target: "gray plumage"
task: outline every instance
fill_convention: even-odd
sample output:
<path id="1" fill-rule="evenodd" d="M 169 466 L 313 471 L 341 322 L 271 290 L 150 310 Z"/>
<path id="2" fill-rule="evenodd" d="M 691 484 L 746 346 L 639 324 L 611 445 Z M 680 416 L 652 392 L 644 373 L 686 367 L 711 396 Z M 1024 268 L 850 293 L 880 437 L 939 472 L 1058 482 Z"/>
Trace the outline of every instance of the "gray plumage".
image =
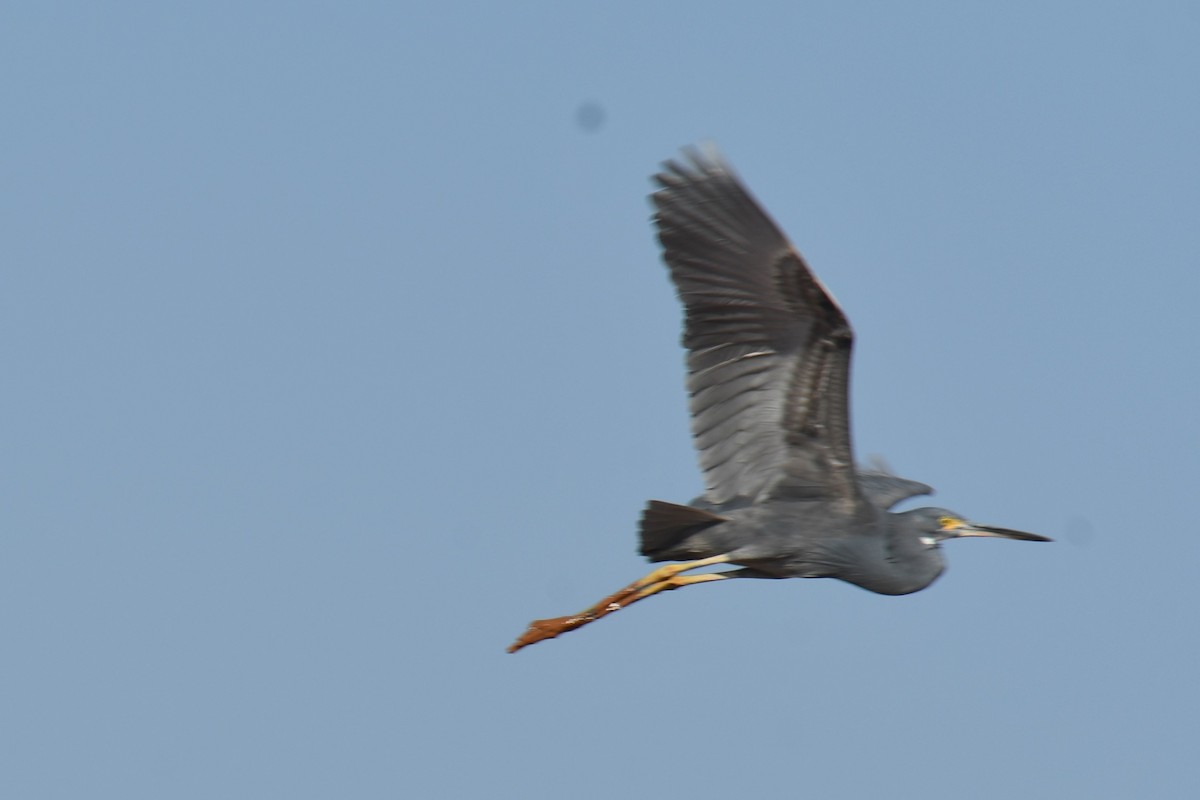
<path id="1" fill-rule="evenodd" d="M 721 516 L 698 531 L 680 521 L 675 529 L 643 525 L 643 553 L 653 561 L 699 559 L 721 554 L 757 575 L 773 577 L 836 577 L 883 594 L 904 594 L 924 588 L 944 570 L 939 542 L 963 533 L 961 516 L 939 508 L 892 514 L 888 510 L 904 499 L 933 492 L 929 486 L 882 472 L 858 472 L 854 465 L 849 417 L 849 371 L 854 334 L 845 314 L 797 252 L 716 151 L 688 150 L 686 162 L 669 161 L 655 179 L 661 188 L 652 195 L 659 242 L 685 312 L 683 345 L 686 349 L 693 434 L 707 488 L 700 502 L 706 513 Z M 1009 538 L 1035 539 L 1033 534 L 1005 531 Z M 956 527 L 943 531 L 942 517 L 954 522 Z"/>
<path id="2" fill-rule="evenodd" d="M 953 537 L 986 536 L 1049 542 L 1040 535 L 976 524 L 946 509 L 924 508 L 894 514 L 890 509 L 903 500 L 933 492 L 926 484 L 898 477 L 885 470 L 858 471 L 854 463 L 849 416 L 849 374 L 854 335 L 846 316 L 797 252 L 716 151 L 691 150 L 683 161 L 669 161 L 655 178 L 654 220 L 665 261 L 684 308 L 684 331 L 693 436 L 705 482 L 705 493 L 687 506 L 651 500 L 640 520 L 640 552 L 652 561 L 683 561 L 657 570 L 577 615 L 534 622 L 509 651 L 570 630 L 658 592 L 691 584 L 731 578 L 833 577 L 885 595 L 907 594 L 925 588 L 944 571 L 941 543 Z M 733 564 L 738 570 L 685 576 L 680 573 L 715 564 Z"/>

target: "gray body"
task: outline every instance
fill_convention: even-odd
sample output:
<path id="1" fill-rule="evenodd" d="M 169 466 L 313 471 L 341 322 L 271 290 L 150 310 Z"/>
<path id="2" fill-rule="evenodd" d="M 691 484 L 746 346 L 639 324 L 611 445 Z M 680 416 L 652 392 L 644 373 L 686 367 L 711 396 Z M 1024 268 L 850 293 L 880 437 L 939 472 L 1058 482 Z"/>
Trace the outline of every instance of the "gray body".
<path id="1" fill-rule="evenodd" d="M 922 509 L 897 515 L 874 507 L 843 519 L 841 509 L 832 508 L 825 502 L 810 500 L 782 500 L 723 512 L 727 519 L 690 535 L 673 548 L 653 554 L 650 560 L 694 560 L 720 554 L 730 555 L 730 562 L 746 568 L 739 577 L 789 578 L 835 577 L 880 594 L 903 595 L 925 588 L 940 575 L 946 566 L 936 538 L 905 535 L 909 531 L 925 527 L 924 518 L 945 515 L 940 509 Z"/>
<path id="2" fill-rule="evenodd" d="M 924 589 L 945 570 L 941 541 L 962 536 L 991 536 L 1046 542 L 1043 536 L 970 523 L 955 513 L 932 507 L 897 513 L 890 510 L 904 499 L 933 492 L 929 486 L 880 471 L 858 471 L 853 460 L 847 391 L 854 334 L 841 309 L 717 152 L 691 151 L 686 163 L 668 162 L 656 179 L 661 188 L 652 196 L 662 253 L 685 310 L 684 332 L 693 433 L 706 483 L 705 494 L 686 507 L 652 501 L 642 519 L 641 552 L 653 561 L 686 561 L 722 556 L 742 568 L 730 577 L 834 577 L 881 594 L 900 595 Z"/>

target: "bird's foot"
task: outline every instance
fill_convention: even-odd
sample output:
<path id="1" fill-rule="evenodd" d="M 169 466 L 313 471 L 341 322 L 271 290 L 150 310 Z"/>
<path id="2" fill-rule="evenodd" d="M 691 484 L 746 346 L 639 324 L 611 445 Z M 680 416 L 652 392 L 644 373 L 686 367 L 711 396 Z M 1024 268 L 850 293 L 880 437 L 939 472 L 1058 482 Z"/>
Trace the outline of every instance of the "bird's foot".
<path id="1" fill-rule="evenodd" d="M 553 638 L 592 622 L 649 596 L 695 583 L 724 579 L 730 573 L 706 573 L 687 577 L 681 573 L 698 568 L 729 562 L 729 557 L 723 555 L 699 560 L 665 565 L 603 599 L 579 614 L 532 621 L 524 633 L 506 650 L 512 654 L 531 644 Z"/>
<path id="2" fill-rule="evenodd" d="M 526 646 L 555 637 L 594 621 L 620 609 L 628 602 L 632 602 L 639 588 L 640 580 L 611 595 L 578 614 L 546 619 L 536 620 L 530 623 L 526 631 L 506 650 L 510 653 L 514 653 Z"/>

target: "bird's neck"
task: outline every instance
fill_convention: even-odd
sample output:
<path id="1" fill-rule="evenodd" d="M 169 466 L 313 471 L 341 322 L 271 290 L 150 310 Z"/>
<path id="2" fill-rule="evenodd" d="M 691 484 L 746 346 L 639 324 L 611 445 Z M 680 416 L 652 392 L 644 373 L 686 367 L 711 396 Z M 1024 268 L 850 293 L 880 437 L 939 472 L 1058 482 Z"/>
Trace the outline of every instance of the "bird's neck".
<path id="1" fill-rule="evenodd" d="M 908 594 L 925 588 L 938 578 L 945 568 L 945 563 L 940 548 L 930 546 L 908 531 L 894 530 L 885 539 L 886 549 L 885 559 L 896 588 L 895 594 Z"/>
<path id="2" fill-rule="evenodd" d="M 842 561 L 842 567 L 838 572 L 837 577 L 874 592 L 890 595 L 903 595 L 921 590 L 934 581 L 945 568 L 940 550 L 924 545 L 909 532 L 890 530 L 881 537 L 865 537 L 856 540 L 855 551 Z"/>

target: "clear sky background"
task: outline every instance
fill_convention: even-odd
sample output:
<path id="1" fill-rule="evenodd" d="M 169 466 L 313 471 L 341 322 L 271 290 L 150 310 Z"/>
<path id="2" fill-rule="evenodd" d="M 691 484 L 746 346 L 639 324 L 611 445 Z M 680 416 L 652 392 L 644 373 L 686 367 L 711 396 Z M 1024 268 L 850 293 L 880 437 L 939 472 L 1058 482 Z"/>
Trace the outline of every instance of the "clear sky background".
<path id="1" fill-rule="evenodd" d="M 1200 649 L 1200 429 L 1197 343 L 1200 339 L 1200 7 L 1192 3 L 452 3 L 19 3 L 0 10 L 0 795 L 6 798 L 927 798 L 1190 797 L 1197 791 Z M 649 227 L 648 176 L 684 143 L 715 140 L 846 309 L 858 333 L 853 407 L 859 456 L 884 455 L 899 474 L 938 486 L 937 502 L 977 520 L 1050 534 L 1055 545 L 973 540 L 948 544 L 949 571 L 926 592 L 890 599 L 833 581 L 731 582 L 678 591 L 511 657 L 503 650 L 531 618 L 574 612 L 646 571 L 635 551 L 635 521 L 646 498 L 686 501 L 701 489 L 686 420 L 678 308 Z"/>

